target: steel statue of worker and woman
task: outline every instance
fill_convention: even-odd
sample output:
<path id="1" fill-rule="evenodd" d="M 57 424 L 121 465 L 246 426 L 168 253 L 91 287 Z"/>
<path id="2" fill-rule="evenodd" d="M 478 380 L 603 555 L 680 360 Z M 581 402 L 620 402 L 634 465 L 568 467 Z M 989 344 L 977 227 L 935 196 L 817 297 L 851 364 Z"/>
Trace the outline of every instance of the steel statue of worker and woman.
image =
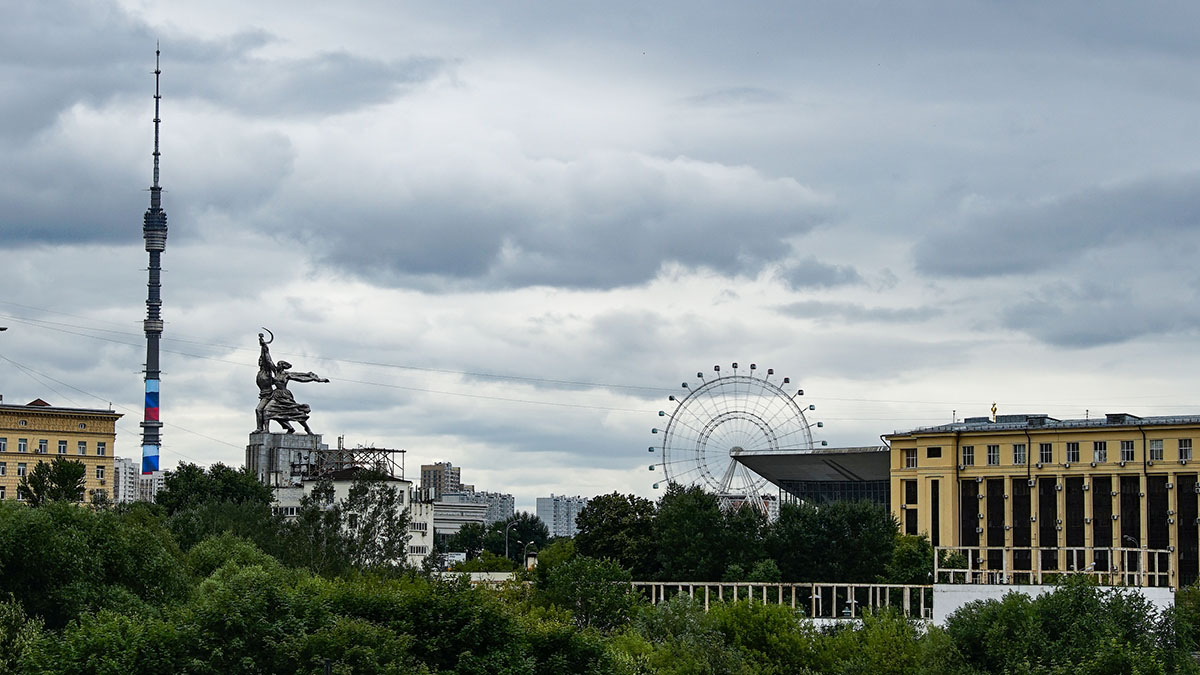
<path id="1" fill-rule="evenodd" d="M 260 347 L 259 370 L 256 379 L 259 389 L 259 400 L 256 410 L 257 428 L 254 433 L 268 433 L 270 421 L 276 421 L 285 429 L 285 433 L 292 434 L 296 431 L 291 422 L 298 422 L 307 434 L 313 434 L 307 423 L 310 413 L 310 406 L 296 401 L 288 386 L 289 382 L 312 382 L 329 383 L 328 378 L 322 378 L 311 372 L 291 372 L 292 364 L 284 360 L 273 363 L 268 346 L 274 339 L 273 333 L 264 327 L 271 339 L 267 340 L 262 332 L 258 334 Z"/>

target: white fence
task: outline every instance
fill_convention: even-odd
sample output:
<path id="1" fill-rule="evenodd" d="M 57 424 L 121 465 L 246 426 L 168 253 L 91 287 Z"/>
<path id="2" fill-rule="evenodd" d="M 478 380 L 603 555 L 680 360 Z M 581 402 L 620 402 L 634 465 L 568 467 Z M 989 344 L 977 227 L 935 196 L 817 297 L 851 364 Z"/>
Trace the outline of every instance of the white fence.
<path id="1" fill-rule="evenodd" d="M 1165 587 L 1175 585 L 1172 549 L 1101 547 L 995 547 L 961 546 L 957 547 L 937 547 L 934 562 L 934 580 L 938 583 L 963 584 L 1043 584 L 1052 582 L 1058 576 L 1070 574 L 1086 574 L 1096 577 L 1101 585 L 1112 586 Z"/>
<path id="2" fill-rule="evenodd" d="M 860 619 L 864 611 L 892 607 L 899 609 L 905 617 L 927 619 L 932 617 L 932 586 L 924 585 L 817 583 L 742 583 L 633 581 L 632 587 L 646 596 L 652 604 L 663 602 L 679 594 L 703 602 L 706 612 L 714 602 L 747 600 L 767 604 L 787 605 L 813 619 Z"/>

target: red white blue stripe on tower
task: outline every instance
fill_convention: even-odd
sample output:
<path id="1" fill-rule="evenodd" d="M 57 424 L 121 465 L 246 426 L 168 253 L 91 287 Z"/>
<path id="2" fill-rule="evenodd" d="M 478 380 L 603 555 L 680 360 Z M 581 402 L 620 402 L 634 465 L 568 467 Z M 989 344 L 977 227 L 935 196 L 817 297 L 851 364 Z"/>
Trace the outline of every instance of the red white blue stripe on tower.
<path id="1" fill-rule="evenodd" d="M 149 422 L 159 422 L 159 380 L 149 380 L 145 382 L 145 414 L 144 421 Z M 142 463 L 142 474 L 149 474 L 159 469 L 159 444 L 143 444 Z"/>

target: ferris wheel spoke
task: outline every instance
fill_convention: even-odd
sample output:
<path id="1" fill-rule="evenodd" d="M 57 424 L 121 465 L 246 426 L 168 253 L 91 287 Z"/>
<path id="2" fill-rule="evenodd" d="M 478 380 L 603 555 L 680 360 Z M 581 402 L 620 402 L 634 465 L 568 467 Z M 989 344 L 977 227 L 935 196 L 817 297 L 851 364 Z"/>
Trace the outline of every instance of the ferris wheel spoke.
<path id="1" fill-rule="evenodd" d="M 739 465 L 734 459 L 730 458 L 729 463 L 726 467 L 720 480 L 721 491 L 726 493 L 730 492 L 730 487 Z"/>

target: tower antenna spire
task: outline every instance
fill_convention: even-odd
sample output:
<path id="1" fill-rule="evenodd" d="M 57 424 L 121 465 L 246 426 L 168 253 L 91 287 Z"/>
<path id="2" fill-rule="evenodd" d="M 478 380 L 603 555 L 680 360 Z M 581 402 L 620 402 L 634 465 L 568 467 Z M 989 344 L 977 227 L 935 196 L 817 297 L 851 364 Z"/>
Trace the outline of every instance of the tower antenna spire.
<path id="1" fill-rule="evenodd" d="M 160 51 L 158 43 L 156 42 L 155 90 L 154 99 L 155 99 L 154 132 L 153 171 L 152 200 L 159 196 L 161 189 L 159 184 L 160 174 L 159 132 L 160 128 L 160 105 L 161 97 L 159 83 L 161 73 L 160 64 Z M 152 201 L 152 208 L 161 205 Z"/>
<path id="2" fill-rule="evenodd" d="M 163 328 L 163 321 L 161 317 L 161 256 L 164 251 L 167 237 L 167 216 L 161 205 L 160 166 L 159 138 L 160 134 L 160 49 L 156 42 L 154 109 L 153 183 L 150 189 L 150 205 L 144 215 L 143 228 L 145 247 L 149 257 L 147 311 L 144 327 L 147 344 L 145 368 L 145 414 L 142 423 L 142 475 L 152 475 L 159 470 L 159 456 L 162 423 L 160 419 L 159 396 L 160 391 L 159 344 Z"/>

